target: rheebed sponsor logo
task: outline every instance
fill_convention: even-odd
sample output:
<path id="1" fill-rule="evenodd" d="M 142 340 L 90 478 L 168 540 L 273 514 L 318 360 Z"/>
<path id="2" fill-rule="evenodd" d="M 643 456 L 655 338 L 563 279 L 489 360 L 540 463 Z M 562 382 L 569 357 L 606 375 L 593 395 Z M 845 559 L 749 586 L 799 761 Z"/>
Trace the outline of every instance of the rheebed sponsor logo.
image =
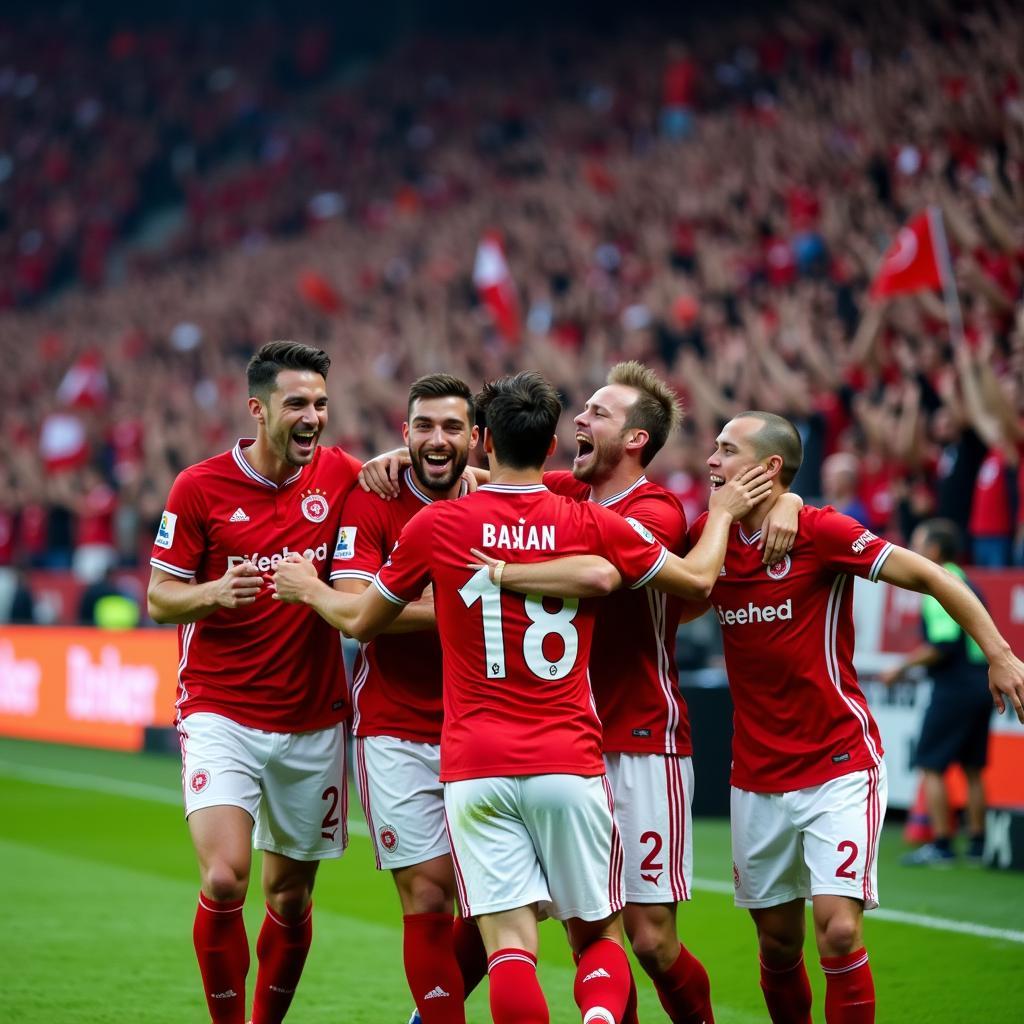
<path id="1" fill-rule="evenodd" d="M 744 608 L 725 610 L 720 604 L 716 609 L 718 619 L 722 625 L 739 625 L 780 621 L 787 621 L 792 619 L 792 598 L 777 605 L 757 605 L 751 602 Z"/>
<path id="2" fill-rule="evenodd" d="M 0 713 L 10 715 L 31 717 L 37 714 L 39 709 L 39 688 L 41 677 L 41 668 L 37 661 L 29 659 L 18 660 L 13 645 L 8 642 L 0 642 Z"/>
<path id="3" fill-rule="evenodd" d="M 149 665 L 133 665 L 122 662 L 120 651 L 115 646 L 103 645 L 96 660 L 87 648 L 72 643 L 67 649 L 66 666 L 67 676 L 66 707 L 69 718 L 75 720 L 147 726 L 156 720 L 156 693 L 159 679 L 156 669 Z"/>
<path id="4" fill-rule="evenodd" d="M 328 546 L 325 541 L 315 548 L 308 548 L 301 552 L 292 551 L 286 544 L 283 551 L 269 555 L 264 555 L 258 552 L 247 555 L 241 555 L 229 556 L 227 560 L 228 569 L 247 561 L 251 562 L 261 572 L 273 571 L 281 561 L 285 560 L 289 555 L 298 553 L 307 559 L 315 562 L 324 563 L 328 555 Z"/>

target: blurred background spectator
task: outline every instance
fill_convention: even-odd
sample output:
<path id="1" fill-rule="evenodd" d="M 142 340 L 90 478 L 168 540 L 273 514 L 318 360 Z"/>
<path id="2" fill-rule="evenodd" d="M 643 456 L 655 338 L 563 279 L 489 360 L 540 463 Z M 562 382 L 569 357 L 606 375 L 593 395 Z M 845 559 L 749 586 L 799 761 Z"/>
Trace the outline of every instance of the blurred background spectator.
<path id="1" fill-rule="evenodd" d="M 807 450 L 797 492 L 855 510 L 874 531 L 905 539 L 920 520 L 942 515 L 970 533 L 975 563 L 1005 565 L 1024 551 L 1020 458 L 1024 357 L 1024 100 L 1020 91 L 1024 23 L 1012 4 L 932 1 L 912 5 L 783 3 L 767 8 L 628 16 L 605 4 L 560 22 L 526 3 L 511 27 L 475 26 L 457 3 L 395 17 L 393 27 L 271 6 L 142 17 L 125 5 L 61 5 L 9 16 L 0 26 L 0 308 L 0 418 L 7 446 L 0 477 L 0 564 L 71 569 L 87 584 L 116 566 L 144 565 L 168 487 L 178 470 L 248 435 L 243 366 L 260 342 L 285 336 L 323 346 L 332 354 L 330 440 L 364 456 L 395 444 L 410 379 L 444 369 L 474 382 L 527 365 L 548 374 L 576 410 L 617 359 L 640 358 L 672 381 L 686 402 L 689 424 L 652 467 L 695 515 L 707 495 L 704 461 L 721 421 L 747 407 L 775 409 L 798 423 Z M 929 203 L 942 209 L 963 309 L 966 343 L 954 358 L 945 308 L 937 293 L 873 302 L 866 293 L 881 256 L 901 225 Z M 562 459 L 574 448 L 569 418 L 562 429 Z"/>

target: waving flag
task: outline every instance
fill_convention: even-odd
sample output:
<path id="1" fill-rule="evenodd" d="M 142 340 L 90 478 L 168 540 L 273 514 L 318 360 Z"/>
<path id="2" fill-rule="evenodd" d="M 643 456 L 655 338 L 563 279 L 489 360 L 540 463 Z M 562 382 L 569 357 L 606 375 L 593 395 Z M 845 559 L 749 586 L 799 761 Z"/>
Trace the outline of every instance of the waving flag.
<path id="1" fill-rule="evenodd" d="M 479 242 L 474 263 L 473 280 L 481 302 L 486 306 L 500 334 L 510 343 L 518 342 L 521 331 L 521 318 L 517 292 L 505 256 L 500 236 L 493 232 L 487 232 Z"/>
<path id="2" fill-rule="evenodd" d="M 904 295 L 928 289 L 938 289 L 944 285 L 939 252 L 945 241 L 940 227 L 933 222 L 939 211 L 930 208 L 917 215 L 901 229 L 885 254 L 871 287 L 870 294 L 872 298 Z"/>

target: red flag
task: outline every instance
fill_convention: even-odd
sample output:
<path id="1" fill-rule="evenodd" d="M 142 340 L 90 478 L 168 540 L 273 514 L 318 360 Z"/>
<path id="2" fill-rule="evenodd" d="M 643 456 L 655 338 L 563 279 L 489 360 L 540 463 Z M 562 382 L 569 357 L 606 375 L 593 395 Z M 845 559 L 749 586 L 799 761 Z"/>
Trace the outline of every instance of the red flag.
<path id="1" fill-rule="evenodd" d="M 515 285 L 510 273 L 500 238 L 497 234 L 488 232 L 479 242 L 473 269 L 473 280 L 481 301 L 488 309 L 500 334 L 509 342 L 518 342 L 521 330 L 520 309 Z"/>
<path id="2" fill-rule="evenodd" d="M 899 230 L 896 238 L 887 251 L 871 286 L 870 294 L 872 298 L 910 294 L 922 290 L 943 287 L 943 282 L 940 264 L 940 247 L 943 243 L 927 209 L 920 213 Z"/>

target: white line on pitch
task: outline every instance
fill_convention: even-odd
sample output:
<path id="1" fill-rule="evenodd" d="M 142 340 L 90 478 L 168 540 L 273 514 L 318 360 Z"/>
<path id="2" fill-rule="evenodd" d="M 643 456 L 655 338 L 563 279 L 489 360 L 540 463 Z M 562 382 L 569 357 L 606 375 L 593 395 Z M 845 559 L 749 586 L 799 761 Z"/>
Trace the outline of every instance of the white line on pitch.
<path id="1" fill-rule="evenodd" d="M 65 770 L 23 765 L 15 762 L 0 759 L 0 775 L 36 783 L 92 792 L 99 792 L 156 802 L 181 807 L 183 801 L 179 792 L 166 787 Z M 1024 944 L 1024 931 L 997 928 L 980 924 L 902 911 L 883 907 L 870 912 L 870 918 L 915 926 L 931 930 L 963 934 Z M 693 889 L 731 896 L 734 887 L 724 881 L 694 877 Z M 349 822 L 349 834 L 369 837 L 368 829 L 363 821 L 357 819 Z"/>

